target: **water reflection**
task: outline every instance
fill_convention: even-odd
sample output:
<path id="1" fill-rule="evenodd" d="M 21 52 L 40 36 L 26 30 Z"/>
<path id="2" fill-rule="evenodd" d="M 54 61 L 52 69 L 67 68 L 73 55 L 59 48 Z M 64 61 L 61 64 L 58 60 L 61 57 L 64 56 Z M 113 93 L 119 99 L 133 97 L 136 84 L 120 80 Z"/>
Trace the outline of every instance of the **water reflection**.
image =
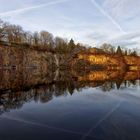
<path id="1" fill-rule="evenodd" d="M 4 140 L 8 140 L 12 137 L 14 140 L 23 139 L 35 139 L 33 140 L 45 139 L 54 140 L 59 139 L 63 140 L 67 139 L 82 140 L 95 139 L 93 140 L 99 139 L 103 140 L 106 139 L 110 140 L 114 139 L 118 140 L 122 139 L 131 140 L 131 139 L 136 140 L 140 138 L 139 130 L 140 126 L 140 113 L 139 108 L 140 102 L 139 89 L 140 81 L 140 71 L 84 71 L 80 72 L 74 71 L 62 71 L 58 70 L 53 72 L 39 71 L 36 69 L 27 69 L 20 71 L 12 70 L 2 71 L 1 69 L 0 82 L 0 131 L 0 138 Z"/>
<path id="2" fill-rule="evenodd" d="M 22 107 L 26 102 L 29 102 L 33 100 L 36 102 L 46 103 L 53 99 L 54 95 L 56 98 L 57 96 L 66 95 L 71 95 L 76 91 L 80 91 L 85 88 L 95 88 L 99 89 L 104 92 L 105 92 L 117 89 L 119 90 L 123 90 L 129 87 L 137 88 L 140 84 L 140 72 L 138 71 L 93 71 L 78 73 L 74 71 L 64 71 L 44 73 L 39 71 L 36 69 L 28 69 L 27 71 L 21 72 L 13 70 L 1 71 L 0 82 L 0 112 L 2 113 L 11 109 L 14 109 Z"/>

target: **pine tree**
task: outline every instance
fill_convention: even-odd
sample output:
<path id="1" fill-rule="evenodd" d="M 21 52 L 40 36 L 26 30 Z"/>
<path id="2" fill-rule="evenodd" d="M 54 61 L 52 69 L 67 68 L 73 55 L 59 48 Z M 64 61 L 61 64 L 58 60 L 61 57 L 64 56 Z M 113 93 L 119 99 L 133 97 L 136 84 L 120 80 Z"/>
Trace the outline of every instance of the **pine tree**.
<path id="1" fill-rule="evenodd" d="M 122 51 L 120 46 L 118 46 L 116 53 L 116 54 L 121 55 L 122 55 Z"/>
<path id="2" fill-rule="evenodd" d="M 70 52 L 71 51 L 75 48 L 75 43 L 73 39 L 71 39 L 68 44 Z"/>

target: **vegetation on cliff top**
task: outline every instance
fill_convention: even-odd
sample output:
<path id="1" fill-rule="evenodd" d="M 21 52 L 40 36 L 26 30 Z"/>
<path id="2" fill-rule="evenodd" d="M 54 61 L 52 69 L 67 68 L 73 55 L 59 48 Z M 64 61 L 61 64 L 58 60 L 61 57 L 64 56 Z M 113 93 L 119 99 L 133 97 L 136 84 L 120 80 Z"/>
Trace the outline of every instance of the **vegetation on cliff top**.
<path id="1" fill-rule="evenodd" d="M 75 51 L 82 50 L 93 51 L 91 48 L 91 47 L 78 43 L 76 44 L 72 38 L 69 42 L 67 39 L 66 39 L 59 37 L 55 37 L 50 33 L 47 31 L 34 32 L 34 33 L 28 31 L 24 31 L 21 26 L 17 25 L 14 25 L 7 22 L 2 22 L 4 21 L 0 20 L 0 43 L 4 45 L 4 44 L 6 45 L 18 47 L 23 47 L 33 49 L 40 51 L 48 51 L 61 54 L 71 54 L 75 52 Z M 101 48 L 99 49 L 96 48 L 96 52 L 95 50 L 94 53 L 99 53 L 116 54 L 116 53 L 119 55 L 131 55 L 136 56 L 137 54 L 136 48 L 135 50 L 126 49 L 124 48 L 122 49 L 119 45 L 117 49 L 113 46 L 106 43 L 99 47 Z"/>

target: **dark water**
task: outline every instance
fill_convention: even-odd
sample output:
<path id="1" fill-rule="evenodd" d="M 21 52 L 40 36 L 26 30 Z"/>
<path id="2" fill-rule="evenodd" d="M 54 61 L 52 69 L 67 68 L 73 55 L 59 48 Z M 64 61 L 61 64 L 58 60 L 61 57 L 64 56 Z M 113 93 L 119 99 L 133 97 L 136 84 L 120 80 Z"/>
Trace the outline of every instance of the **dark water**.
<path id="1" fill-rule="evenodd" d="M 39 75 L 33 71 L 22 73 L 7 71 L 6 70 L 1 77 L 0 111 L 0 140 L 38 140 L 42 139 L 45 140 L 112 140 L 140 140 L 140 89 L 139 72 L 128 72 L 122 75 L 121 72 L 111 72 L 109 78 L 107 78 L 108 72 L 92 72 L 85 75 L 75 76 L 69 73 L 59 73 L 56 79 L 56 73 L 47 75 Z M 111 77 L 114 73 L 115 76 Z"/>

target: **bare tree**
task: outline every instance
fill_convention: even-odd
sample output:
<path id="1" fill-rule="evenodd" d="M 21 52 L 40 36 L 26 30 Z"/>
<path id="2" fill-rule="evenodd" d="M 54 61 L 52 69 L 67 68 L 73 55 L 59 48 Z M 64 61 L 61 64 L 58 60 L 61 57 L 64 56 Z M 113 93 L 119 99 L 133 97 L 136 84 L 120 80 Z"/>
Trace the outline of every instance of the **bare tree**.
<path id="1" fill-rule="evenodd" d="M 41 45 L 45 46 L 46 48 L 46 46 L 50 47 L 53 43 L 53 35 L 50 33 L 46 31 L 41 31 L 40 33 L 40 37 Z"/>
<path id="2" fill-rule="evenodd" d="M 3 22 L 0 18 L 0 41 L 4 41 L 6 36 L 6 33 L 7 23 Z"/>
<path id="3" fill-rule="evenodd" d="M 104 52 L 114 54 L 115 52 L 115 47 L 110 44 L 105 43 L 99 48 L 102 49 Z"/>

